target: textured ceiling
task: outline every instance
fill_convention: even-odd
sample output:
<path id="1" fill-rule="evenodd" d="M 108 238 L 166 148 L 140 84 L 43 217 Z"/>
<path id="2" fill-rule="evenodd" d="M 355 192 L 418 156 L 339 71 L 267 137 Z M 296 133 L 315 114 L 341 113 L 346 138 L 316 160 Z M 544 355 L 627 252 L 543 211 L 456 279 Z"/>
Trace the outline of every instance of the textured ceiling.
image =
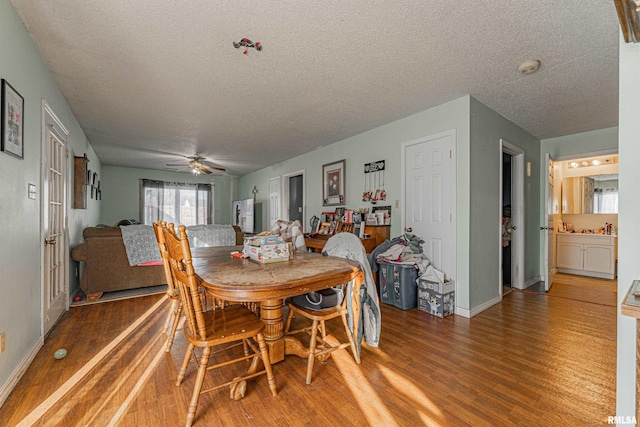
<path id="1" fill-rule="evenodd" d="M 242 175 L 454 99 L 469 94 L 540 139 L 617 126 L 619 26 L 613 1 L 489 0 L 479 1 L 424 0 L 279 2 L 189 0 L 184 1 L 131 0 L 11 0 L 41 52 L 79 122 L 103 164 L 160 169 L 184 156 L 201 155 L 235 175 Z M 524 59 L 538 58 L 543 64 L 537 73 L 524 77 L 516 69 Z M 231 43 L 245 37 L 262 43 L 263 51 L 235 49 Z"/>

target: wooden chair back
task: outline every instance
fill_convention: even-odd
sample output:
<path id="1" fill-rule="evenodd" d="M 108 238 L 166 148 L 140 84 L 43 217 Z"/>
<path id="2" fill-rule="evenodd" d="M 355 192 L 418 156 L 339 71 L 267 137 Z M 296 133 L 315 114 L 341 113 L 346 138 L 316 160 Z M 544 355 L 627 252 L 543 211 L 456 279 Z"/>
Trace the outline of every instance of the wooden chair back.
<path id="1" fill-rule="evenodd" d="M 164 235 L 161 230 L 167 225 L 165 221 L 158 221 L 157 223 L 153 222 L 153 229 L 155 234 L 159 249 L 163 262 L 165 274 L 167 282 L 167 294 L 171 297 L 177 296 L 177 290 L 174 284 L 173 277 L 169 263 L 169 257 L 166 246 Z"/>
<path id="2" fill-rule="evenodd" d="M 168 255 L 170 269 L 173 277 L 174 283 L 182 299 L 183 307 L 188 326 L 194 336 L 198 336 L 202 339 L 206 339 L 207 333 L 203 306 L 206 307 L 201 298 L 200 288 L 192 264 L 192 258 L 185 226 L 180 225 L 176 234 L 173 224 L 168 224 L 170 225 L 161 227 Z"/>
<path id="3" fill-rule="evenodd" d="M 336 233 L 342 232 L 346 232 L 353 233 L 354 229 L 354 225 L 353 223 L 349 223 L 339 222 Z"/>

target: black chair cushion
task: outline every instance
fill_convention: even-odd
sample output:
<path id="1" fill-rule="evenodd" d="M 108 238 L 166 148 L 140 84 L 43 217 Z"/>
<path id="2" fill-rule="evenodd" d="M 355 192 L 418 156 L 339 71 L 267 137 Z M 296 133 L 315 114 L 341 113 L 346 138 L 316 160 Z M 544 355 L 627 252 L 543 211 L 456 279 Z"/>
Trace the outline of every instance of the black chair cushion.
<path id="1" fill-rule="evenodd" d="M 321 310 L 336 307 L 342 303 L 344 296 L 344 290 L 340 287 L 336 287 L 312 292 L 305 294 L 292 297 L 291 302 L 297 306 L 317 310 Z"/>

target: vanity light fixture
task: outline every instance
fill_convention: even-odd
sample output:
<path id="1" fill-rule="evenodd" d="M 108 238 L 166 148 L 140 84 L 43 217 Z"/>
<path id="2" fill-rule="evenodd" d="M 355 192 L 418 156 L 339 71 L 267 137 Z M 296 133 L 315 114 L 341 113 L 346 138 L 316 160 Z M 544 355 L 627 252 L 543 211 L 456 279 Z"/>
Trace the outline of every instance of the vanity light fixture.
<path id="1" fill-rule="evenodd" d="M 580 165 L 576 162 L 571 162 L 570 165 L 571 168 L 576 168 Z"/>
<path id="2" fill-rule="evenodd" d="M 592 163 L 595 166 L 597 166 L 601 164 L 601 162 L 600 161 L 596 159 L 597 160 L 593 160 Z"/>

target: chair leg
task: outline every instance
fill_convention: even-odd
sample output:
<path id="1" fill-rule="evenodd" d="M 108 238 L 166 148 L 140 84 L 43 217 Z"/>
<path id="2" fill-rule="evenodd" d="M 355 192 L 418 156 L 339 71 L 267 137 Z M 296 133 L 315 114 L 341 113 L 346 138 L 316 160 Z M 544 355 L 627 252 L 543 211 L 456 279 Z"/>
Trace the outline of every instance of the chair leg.
<path id="1" fill-rule="evenodd" d="M 306 384 L 310 384 L 315 357 L 316 341 L 316 337 L 319 325 L 318 324 L 318 320 L 313 320 L 310 340 L 308 362 L 306 380 Z"/>
<path id="2" fill-rule="evenodd" d="M 187 418 L 185 426 L 190 427 L 194 420 L 198 404 L 199 398 L 207 369 L 208 364 L 211 351 L 211 347 L 204 347 L 202 353 L 198 369 L 192 397 L 187 414 Z"/>
<path id="3" fill-rule="evenodd" d="M 164 325 L 162 333 L 165 334 L 167 331 L 171 322 L 172 318 L 175 313 L 176 307 L 178 300 L 172 300 L 172 303 L 168 313 L 168 315 Z"/>
<path id="4" fill-rule="evenodd" d="M 182 311 L 182 302 L 177 300 L 173 302 L 177 304 L 175 312 L 172 310 L 174 318 L 173 317 L 173 322 L 170 333 L 167 338 L 166 347 L 166 352 L 170 352 L 172 345 L 174 341 L 176 332 L 181 319 Z"/>
<path id="5" fill-rule="evenodd" d="M 287 317 L 287 321 L 286 323 L 284 332 L 285 334 L 289 332 L 292 320 L 294 317 L 294 311 L 291 307 L 289 310 L 289 312 Z"/>
<path id="6" fill-rule="evenodd" d="M 190 361 L 191 356 L 192 352 L 195 347 L 193 344 L 189 343 L 183 359 L 183 362 L 179 371 L 176 384 L 178 386 L 180 386 L 185 376 L 189 361 Z"/>
<path id="7" fill-rule="evenodd" d="M 265 342 L 263 334 L 259 334 L 255 337 L 258 343 L 262 358 L 263 364 L 265 368 L 269 386 L 273 396 L 276 396 L 277 394 L 276 386 L 272 368 L 270 361 L 268 349 Z"/>
<path id="8" fill-rule="evenodd" d="M 350 343 L 352 353 L 357 364 L 360 364 L 361 362 L 360 356 L 357 350 L 357 349 L 353 335 L 349 328 L 347 319 L 346 314 L 342 314 L 341 316 L 345 329 L 346 334 Z"/>

